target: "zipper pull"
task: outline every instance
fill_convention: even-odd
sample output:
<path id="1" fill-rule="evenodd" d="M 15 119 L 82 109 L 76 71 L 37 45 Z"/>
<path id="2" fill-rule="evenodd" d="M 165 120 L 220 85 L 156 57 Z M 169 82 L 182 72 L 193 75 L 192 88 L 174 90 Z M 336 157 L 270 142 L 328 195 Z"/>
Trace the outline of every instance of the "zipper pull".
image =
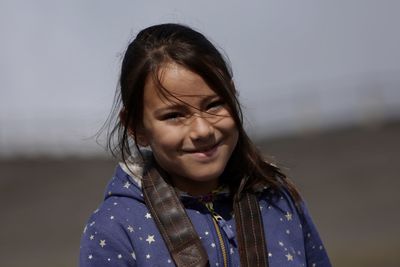
<path id="1" fill-rule="evenodd" d="M 222 219 L 224 218 L 214 211 L 213 204 L 212 202 L 209 202 L 205 203 L 205 205 L 210 212 L 212 216 L 215 220 L 220 228 L 224 231 L 229 240 L 233 241 L 235 235 L 234 233 L 227 223 L 224 219 Z"/>
<path id="2" fill-rule="evenodd" d="M 217 220 L 217 222 L 220 227 L 225 233 L 227 236 L 229 240 L 233 240 L 234 236 L 235 236 L 234 233 L 225 220 L 219 215 L 218 214 L 218 218 L 213 217 Z"/>

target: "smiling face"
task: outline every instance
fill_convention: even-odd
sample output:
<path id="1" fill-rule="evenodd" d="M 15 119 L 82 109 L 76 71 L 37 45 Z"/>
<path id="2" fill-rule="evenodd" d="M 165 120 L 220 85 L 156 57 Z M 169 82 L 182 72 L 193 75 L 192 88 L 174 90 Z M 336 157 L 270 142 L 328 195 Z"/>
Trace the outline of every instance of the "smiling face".
<path id="1" fill-rule="evenodd" d="M 218 179 L 224 170 L 238 140 L 238 130 L 226 104 L 204 81 L 198 74 L 194 73 L 175 63 L 171 63 L 164 66 L 160 71 L 160 82 L 166 91 L 161 91 L 150 75 L 147 79 L 144 90 L 143 125 L 136 135 L 140 145 L 149 145 L 158 164 L 169 174 L 174 185 L 183 191 L 196 195 L 208 193 L 218 186 Z"/>

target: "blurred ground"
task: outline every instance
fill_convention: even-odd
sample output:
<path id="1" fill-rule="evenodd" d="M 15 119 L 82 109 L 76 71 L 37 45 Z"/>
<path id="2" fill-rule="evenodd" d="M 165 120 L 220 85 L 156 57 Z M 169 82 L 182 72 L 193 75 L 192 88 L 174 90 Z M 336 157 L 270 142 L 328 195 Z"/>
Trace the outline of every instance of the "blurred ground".
<path id="1" fill-rule="evenodd" d="M 290 175 L 298 186 L 307 202 L 329 253 L 334 266 L 383 266 L 390 267 L 400 266 L 400 215 L 399 211 L 400 165 L 400 123 L 364 128 L 356 128 L 337 131 L 303 134 L 298 136 L 257 142 L 262 150 L 276 159 Z M 1 266 L 14 267 L 20 266 L 41 267 L 54 266 L 52 267 L 77 266 L 80 236 L 87 218 L 101 201 L 104 188 L 113 171 L 115 164 L 112 160 L 100 158 L 28 158 L 0 160 L 0 205 L 1 209 L 0 232 L 0 246 Z"/>

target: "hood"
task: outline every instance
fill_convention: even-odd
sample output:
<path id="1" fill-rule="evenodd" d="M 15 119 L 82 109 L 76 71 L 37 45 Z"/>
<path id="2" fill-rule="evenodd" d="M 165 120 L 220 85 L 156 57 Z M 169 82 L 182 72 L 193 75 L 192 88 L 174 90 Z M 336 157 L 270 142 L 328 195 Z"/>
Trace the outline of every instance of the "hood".
<path id="1" fill-rule="evenodd" d="M 142 177 L 144 172 L 144 168 L 146 160 L 152 157 L 152 153 L 148 150 L 140 151 L 144 157 L 144 160 L 137 154 L 129 158 L 127 163 L 121 162 L 117 165 L 114 175 L 110 182 L 107 185 L 104 198 L 106 199 L 112 196 L 125 197 L 132 198 L 137 200 L 141 202 L 144 202 L 142 191 Z"/>

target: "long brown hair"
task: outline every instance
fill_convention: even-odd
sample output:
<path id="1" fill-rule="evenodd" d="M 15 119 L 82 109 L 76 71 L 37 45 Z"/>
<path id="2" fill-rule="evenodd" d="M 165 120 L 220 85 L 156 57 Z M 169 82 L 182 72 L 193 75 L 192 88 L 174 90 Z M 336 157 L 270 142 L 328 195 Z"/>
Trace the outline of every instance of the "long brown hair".
<path id="1" fill-rule="evenodd" d="M 119 112 L 119 117 L 113 129 L 109 132 L 108 141 L 108 147 L 112 152 L 114 156 L 118 156 L 126 163 L 134 146 L 136 151 L 140 152 L 135 134 L 142 123 L 143 115 L 143 93 L 146 79 L 150 74 L 157 79 L 159 70 L 167 63 L 173 62 L 201 76 L 204 80 L 225 102 L 236 124 L 239 134 L 238 142 L 225 169 L 222 182 L 228 184 L 235 195 L 240 190 L 256 190 L 261 187 L 268 186 L 277 189 L 287 190 L 296 201 L 300 201 L 300 196 L 295 187 L 279 168 L 264 159 L 246 133 L 243 127 L 243 116 L 236 89 L 232 79 L 232 71 L 225 58 L 205 36 L 189 27 L 178 24 L 162 24 L 149 27 L 141 31 L 129 45 L 123 59 L 120 77 L 120 91 L 115 101 L 114 108 L 114 114 Z"/>

